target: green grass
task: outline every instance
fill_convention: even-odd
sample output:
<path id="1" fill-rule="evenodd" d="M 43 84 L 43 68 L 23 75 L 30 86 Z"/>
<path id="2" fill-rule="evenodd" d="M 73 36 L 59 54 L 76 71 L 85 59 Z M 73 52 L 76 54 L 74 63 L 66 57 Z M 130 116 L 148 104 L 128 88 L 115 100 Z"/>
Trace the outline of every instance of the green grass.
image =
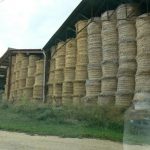
<path id="1" fill-rule="evenodd" d="M 50 106 L 41 104 L 42 105 L 34 104 L 12 104 L 14 105 L 4 102 L 0 102 L 0 129 L 3 130 L 11 131 L 24 132 L 30 134 L 48 135 L 52 135 L 64 137 L 92 138 L 96 138 L 105 139 L 116 141 L 122 141 L 123 135 L 123 121 L 122 116 L 119 110 L 113 108 L 105 109 L 101 107 L 71 107 L 51 108 Z"/>

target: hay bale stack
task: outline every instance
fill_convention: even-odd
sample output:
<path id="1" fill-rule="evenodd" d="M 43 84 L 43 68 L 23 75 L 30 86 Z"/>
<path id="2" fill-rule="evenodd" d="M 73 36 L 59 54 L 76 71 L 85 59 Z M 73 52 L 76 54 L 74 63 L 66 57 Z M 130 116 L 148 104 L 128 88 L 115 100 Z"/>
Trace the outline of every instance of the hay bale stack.
<path id="1" fill-rule="evenodd" d="M 67 82 L 73 82 L 75 79 L 75 69 L 73 66 L 72 68 L 70 67 L 68 68 L 67 66 L 64 71 L 64 81 Z"/>
<path id="2" fill-rule="evenodd" d="M 102 70 L 101 90 L 101 92 L 98 99 L 98 104 L 101 105 L 108 105 L 113 104 L 115 100 L 114 96 L 117 88 L 117 77 L 116 79 L 118 68 L 118 33 L 116 27 L 116 14 L 114 10 L 104 12 L 101 16 L 102 26 L 101 38 L 102 36 L 102 53 L 103 55 L 101 64 Z"/>
<path id="3" fill-rule="evenodd" d="M 53 88 L 54 92 L 54 104 L 57 106 L 61 106 L 62 104 L 62 83 L 55 83 Z"/>
<path id="4" fill-rule="evenodd" d="M 120 5 L 117 9 L 117 17 L 118 21 L 117 24 L 119 40 L 118 39 L 119 47 L 119 60 L 118 79 L 118 84 L 116 98 L 116 105 L 119 106 L 123 107 L 131 104 L 133 98 L 135 86 L 135 81 L 136 63 L 136 53 L 137 49 L 136 44 L 136 35 L 135 18 L 139 13 L 138 8 L 136 4 L 122 4 L 124 5 Z M 128 15 L 131 14 L 130 16 Z"/>
<path id="5" fill-rule="evenodd" d="M 33 87 L 25 87 L 23 90 L 23 97 L 27 99 L 27 100 L 31 100 L 33 96 Z"/>

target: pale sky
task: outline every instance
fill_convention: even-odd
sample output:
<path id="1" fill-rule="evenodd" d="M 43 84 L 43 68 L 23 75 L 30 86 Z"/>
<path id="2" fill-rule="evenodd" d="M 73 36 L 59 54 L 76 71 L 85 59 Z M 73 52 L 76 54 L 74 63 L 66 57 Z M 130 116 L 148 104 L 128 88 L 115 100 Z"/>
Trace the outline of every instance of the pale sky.
<path id="1" fill-rule="evenodd" d="M 0 57 L 4 54 L 8 47 L 17 48 L 43 48 L 50 38 L 58 29 L 71 13 L 81 1 L 82 0 L 0 0 Z"/>

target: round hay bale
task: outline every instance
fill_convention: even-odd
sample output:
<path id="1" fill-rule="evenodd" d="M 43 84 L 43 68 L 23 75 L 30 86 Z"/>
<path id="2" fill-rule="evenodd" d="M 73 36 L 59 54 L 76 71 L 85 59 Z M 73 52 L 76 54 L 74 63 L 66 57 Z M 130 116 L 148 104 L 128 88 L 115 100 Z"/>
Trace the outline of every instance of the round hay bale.
<path id="1" fill-rule="evenodd" d="M 101 92 L 108 92 L 113 93 L 114 92 L 115 93 L 117 89 L 117 78 L 113 77 L 104 77 L 103 79 L 102 77 L 101 84 Z"/>
<path id="2" fill-rule="evenodd" d="M 27 76 L 30 77 L 34 77 L 35 76 L 36 68 L 35 66 L 30 66 L 29 65 L 28 70 Z"/>
<path id="3" fill-rule="evenodd" d="M 79 80 L 77 81 L 81 80 L 79 81 L 86 80 L 88 77 L 87 66 L 76 65 L 75 76 L 75 80 Z"/>
<path id="4" fill-rule="evenodd" d="M 148 92 L 136 92 L 134 95 L 134 101 L 142 101 L 149 100 L 150 96 L 150 93 Z"/>
<path id="5" fill-rule="evenodd" d="M 56 59 L 56 69 L 64 69 L 65 65 L 65 56 L 61 55 L 63 56 L 57 56 Z"/>
<path id="6" fill-rule="evenodd" d="M 51 59 L 50 64 L 50 71 L 54 71 L 55 69 L 55 62 L 56 64 L 55 59 Z"/>
<path id="7" fill-rule="evenodd" d="M 26 79 L 21 79 L 23 80 L 19 80 L 19 89 L 21 89 L 25 87 L 26 87 Z"/>
<path id="8" fill-rule="evenodd" d="M 70 82 L 75 80 L 75 68 L 74 67 L 70 68 L 72 67 L 69 68 L 65 68 L 64 73 L 64 81 L 66 82 Z"/>
<path id="9" fill-rule="evenodd" d="M 42 74 L 44 71 L 43 67 L 44 69 L 44 61 L 43 60 L 39 60 L 37 61 L 36 62 L 36 74 Z"/>
<path id="10" fill-rule="evenodd" d="M 38 85 L 34 85 L 33 90 L 33 98 L 36 99 L 42 99 L 43 97 L 43 86 Z"/>
<path id="11" fill-rule="evenodd" d="M 36 74 L 35 79 L 34 87 L 35 86 L 42 86 L 43 85 L 43 81 L 44 75 L 42 74 Z"/>
<path id="12" fill-rule="evenodd" d="M 88 21 L 86 20 L 82 20 L 78 21 L 75 25 L 76 29 L 76 33 L 77 35 L 76 34 L 77 39 L 82 38 L 87 36 L 87 27 Z"/>
<path id="13" fill-rule="evenodd" d="M 25 55 L 21 53 L 17 53 L 19 54 L 16 54 L 16 63 L 21 62 Z"/>
<path id="14" fill-rule="evenodd" d="M 77 54 L 87 54 L 88 51 L 87 50 L 88 46 L 87 37 L 82 38 L 78 39 L 77 40 Z"/>
<path id="15" fill-rule="evenodd" d="M 89 64 L 88 67 L 88 79 L 91 80 L 99 80 L 102 76 L 102 72 L 100 63 L 99 65 L 93 65 Z"/>
<path id="16" fill-rule="evenodd" d="M 73 94 L 73 82 L 63 82 L 62 95 L 65 96 L 72 96 Z"/>
<path id="17" fill-rule="evenodd" d="M 108 10 L 110 11 L 105 11 L 101 16 L 101 21 L 114 20 L 116 19 L 116 15 L 115 10 Z"/>
<path id="18" fill-rule="evenodd" d="M 102 69 L 103 77 L 116 77 L 118 70 L 118 63 L 114 61 L 103 61 L 102 64 Z"/>
<path id="19" fill-rule="evenodd" d="M 39 56 L 35 55 L 29 55 L 29 66 L 31 67 L 36 66 L 36 61 L 40 60 L 39 59 Z"/>
<path id="20" fill-rule="evenodd" d="M 52 99 L 54 100 L 54 104 L 57 108 L 58 107 L 62 106 L 62 97 L 58 96 L 56 96 Z"/>
<path id="21" fill-rule="evenodd" d="M 29 62 L 29 58 L 28 57 L 24 57 L 21 63 L 21 68 L 23 69 L 28 67 Z"/>
<path id="22" fill-rule="evenodd" d="M 100 96 L 98 98 L 98 105 L 102 106 L 105 105 L 110 105 L 108 106 L 113 105 L 114 105 L 115 101 L 115 96 L 113 95 L 106 95 L 100 94 Z"/>
<path id="23" fill-rule="evenodd" d="M 86 92 L 85 85 L 85 81 L 74 81 L 73 86 L 73 96 L 85 96 Z"/>
<path id="24" fill-rule="evenodd" d="M 128 18 L 132 18 L 136 17 L 139 13 L 138 4 L 133 3 L 130 3 L 126 4 L 122 4 L 119 6 L 118 7 L 116 11 L 117 13 L 116 12 L 117 18 L 118 20 L 127 19 Z"/>
<path id="25" fill-rule="evenodd" d="M 76 57 L 77 45 L 76 39 L 74 38 L 70 38 L 72 39 L 68 39 L 66 45 L 66 57 Z"/>
<path id="26" fill-rule="evenodd" d="M 14 65 L 16 62 L 16 56 L 12 56 L 12 64 Z"/>
<path id="27" fill-rule="evenodd" d="M 135 91 L 138 92 L 150 92 L 150 75 L 140 75 L 136 76 L 135 80 L 136 82 Z"/>
<path id="28" fill-rule="evenodd" d="M 137 42 L 133 41 L 131 42 L 125 42 L 119 43 L 119 59 L 135 59 L 136 57 L 137 50 L 136 43 Z"/>
<path id="29" fill-rule="evenodd" d="M 115 44 L 111 45 L 107 45 L 103 46 L 103 61 L 109 61 L 116 60 L 114 61 L 118 60 L 118 46 Z"/>
<path id="30" fill-rule="evenodd" d="M 48 83 L 50 84 L 54 83 L 55 77 L 55 71 L 51 71 L 49 72 L 49 76 Z"/>
<path id="31" fill-rule="evenodd" d="M 51 96 L 55 96 L 53 95 L 54 91 L 54 85 L 52 84 L 48 84 L 48 95 Z"/>
<path id="32" fill-rule="evenodd" d="M 54 84 L 54 89 L 53 87 L 54 92 L 54 96 L 59 97 L 63 96 L 62 95 L 62 84 Z"/>
<path id="33" fill-rule="evenodd" d="M 63 96 L 62 99 L 62 104 L 65 105 L 72 105 L 73 103 L 73 97 L 71 96 Z"/>
<path id="34" fill-rule="evenodd" d="M 56 48 L 57 52 L 57 55 L 56 53 L 57 57 L 61 56 L 65 56 L 65 52 L 66 50 L 65 46 L 66 48 L 65 43 L 66 42 L 62 41 L 58 43 L 57 46 L 57 50 Z"/>
<path id="35" fill-rule="evenodd" d="M 16 71 L 19 71 L 21 67 L 21 61 L 17 63 L 16 64 Z"/>
<path id="36" fill-rule="evenodd" d="M 33 87 L 33 86 L 35 82 L 35 77 L 27 77 L 26 80 L 26 87 Z"/>
<path id="37" fill-rule="evenodd" d="M 101 81 L 99 80 L 86 80 L 86 85 L 85 83 L 86 89 L 86 97 L 97 96 L 101 91 Z"/>
<path id="38" fill-rule="evenodd" d="M 85 66 L 88 64 L 88 55 L 86 54 L 78 54 L 77 57 L 76 65 L 80 65 Z"/>
<path id="39" fill-rule="evenodd" d="M 73 96 L 73 105 L 76 106 L 81 106 L 83 104 L 82 97 L 83 96 Z"/>
<path id="40" fill-rule="evenodd" d="M 65 67 L 68 67 L 66 68 L 71 67 L 75 67 L 76 65 L 76 57 L 66 57 L 65 62 Z"/>
<path id="41" fill-rule="evenodd" d="M 62 69 L 58 69 L 60 70 L 55 70 L 55 77 L 54 82 L 57 83 L 62 83 L 64 80 L 64 70 Z"/>
<path id="42" fill-rule="evenodd" d="M 117 27 L 118 25 L 118 31 L 119 39 L 119 43 L 125 42 L 136 41 L 136 31 L 135 22 L 133 21 L 125 20 L 121 20 L 120 22 L 119 20 Z"/>
<path id="43" fill-rule="evenodd" d="M 99 17 L 96 17 L 89 19 L 88 22 L 89 23 L 87 29 L 88 35 L 97 34 L 99 33 L 100 35 L 101 29 L 101 18 Z"/>
<path id="44" fill-rule="evenodd" d="M 18 79 L 15 83 L 15 90 L 18 90 L 19 88 L 19 81 Z"/>
<path id="45" fill-rule="evenodd" d="M 27 87 L 23 89 L 23 96 L 24 98 L 28 98 L 29 100 L 32 99 L 33 95 L 33 87 Z"/>
<path id="46" fill-rule="evenodd" d="M 134 93 L 135 87 L 135 77 L 133 76 L 120 76 L 118 77 L 118 81 L 117 92 L 120 93 L 129 93 L 127 94 L 131 93 Z"/>
<path id="47" fill-rule="evenodd" d="M 28 71 L 28 68 L 23 68 L 25 69 L 21 69 L 19 75 L 19 79 L 26 79 Z"/>
<path id="48" fill-rule="evenodd" d="M 117 93 L 116 96 L 116 101 L 115 105 L 121 107 L 126 107 L 131 106 L 133 98 L 133 94 L 127 94 Z"/>

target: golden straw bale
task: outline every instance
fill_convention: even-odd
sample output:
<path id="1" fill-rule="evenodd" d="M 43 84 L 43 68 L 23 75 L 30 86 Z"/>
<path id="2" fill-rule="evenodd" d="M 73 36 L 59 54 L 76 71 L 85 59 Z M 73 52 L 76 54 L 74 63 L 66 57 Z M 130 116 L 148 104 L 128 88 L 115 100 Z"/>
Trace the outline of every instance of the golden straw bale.
<path id="1" fill-rule="evenodd" d="M 36 74 L 42 74 L 44 71 L 43 67 L 44 69 L 44 60 L 39 60 L 37 61 L 36 62 Z"/>
<path id="2" fill-rule="evenodd" d="M 54 96 L 59 97 L 63 96 L 62 95 L 62 84 L 54 84 L 53 91 L 54 89 Z"/>
<path id="3" fill-rule="evenodd" d="M 36 99 L 42 99 L 43 97 L 43 86 L 42 86 L 37 85 L 33 87 L 33 98 Z"/>
<path id="4" fill-rule="evenodd" d="M 56 63 L 55 59 L 51 59 L 50 64 L 50 71 L 54 71 L 55 69 L 55 64 L 56 66 L 55 62 Z"/>
<path id="5" fill-rule="evenodd" d="M 19 81 L 18 79 L 15 83 L 15 90 L 18 90 L 19 88 Z"/>
<path id="6" fill-rule="evenodd" d="M 72 39 L 68 39 L 66 45 L 66 57 L 76 57 L 77 45 L 76 39 L 74 38 L 70 38 Z"/>
<path id="7" fill-rule="evenodd" d="M 70 68 L 72 67 L 69 68 L 65 68 L 64 73 L 64 81 L 66 82 L 70 82 L 75 80 L 75 68 L 74 67 Z"/>
<path id="8" fill-rule="evenodd" d="M 68 67 L 66 68 L 71 67 L 75 67 L 76 65 L 76 57 L 66 57 L 65 62 L 65 67 Z"/>
<path id="9" fill-rule="evenodd" d="M 64 69 L 65 65 L 65 56 L 61 55 L 63 56 L 57 56 L 56 59 L 56 69 Z"/>
<path id="10" fill-rule="evenodd" d="M 23 80 L 19 80 L 19 89 L 21 89 L 25 87 L 26 87 L 26 79 L 21 79 Z"/>
<path id="11" fill-rule="evenodd" d="M 86 66 L 88 63 L 88 55 L 86 54 L 78 54 L 77 57 L 76 65 L 81 65 Z"/>
<path id="12" fill-rule="evenodd" d="M 62 99 L 62 104 L 65 105 L 69 105 L 73 104 L 73 97 L 71 96 L 63 96 Z"/>
<path id="13" fill-rule="evenodd" d="M 57 57 L 61 56 L 65 56 L 65 48 L 66 50 L 65 46 L 65 42 L 63 41 L 59 42 L 57 45 L 57 50 L 56 48 L 57 54 L 56 53 Z"/>
<path id="14" fill-rule="evenodd" d="M 55 77 L 55 71 L 51 71 L 49 72 L 49 76 L 48 83 L 50 84 L 54 83 Z"/>
<path id="15" fill-rule="evenodd" d="M 54 82 L 57 83 L 62 83 L 64 80 L 64 70 L 62 69 L 58 69 L 60 70 L 55 70 L 55 77 Z"/>
<path id="16" fill-rule="evenodd" d="M 36 66 L 36 61 L 40 60 L 39 59 L 39 56 L 35 55 L 29 55 L 29 65 L 30 67 L 35 66 Z"/>
<path id="17" fill-rule="evenodd" d="M 17 99 L 20 100 L 22 99 L 23 93 L 23 89 L 19 89 L 18 91 L 17 89 Z"/>
<path id="18" fill-rule="evenodd" d="M 36 74 L 35 79 L 34 87 L 35 85 L 38 86 L 36 85 L 41 86 L 43 85 L 43 83 L 44 75 L 42 74 Z"/>
<path id="19" fill-rule="evenodd" d="M 62 95 L 65 96 L 72 96 L 73 94 L 73 82 L 63 82 Z"/>
<path id="20" fill-rule="evenodd" d="M 83 96 L 73 96 L 73 105 L 75 106 L 79 106 L 79 107 L 83 104 L 82 97 Z"/>
<path id="21" fill-rule="evenodd" d="M 87 45 L 88 49 L 99 48 L 101 48 L 102 44 L 101 38 L 101 34 L 99 33 L 100 34 L 96 34 L 88 35 L 88 40 L 87 38 L 88 46 Z"/>
<path id="22" fill-rule="evenodd" d="M 115 96 L 114 95 L 110 95 L 100 94 L 98 98 L 98 105 L 102 105 L 100 106 L 105 105 L 113 105 L 115 102 Z"/>
<path id="23" fill-rule="evenodd" d="M 51 96 L 55 96 L 53 95 L 54 91 L 54 85 L 52 84 L 48 84 L 48 95 Z"/>
<path id="24" fill-rule="evenodd" d="M 25 69 L 21 69 L 19 75 L 19 79 L 26 79 L 28 71 L 28 68 L 23 68 Z"/>
<path id="25" fill-rule="evenodd" d="M 115 10 L 108 10 L 110 11 L 105 11 L 101 16 L 101 21 L 111 20 L 115 20 L 116 19 L 116 15 Z"/>
<path id="26" fill-rule="evenodd" d="M 33 87 L 27 87 L 23 89 L 23 96 L 24 98 L 28 98 L 29 100 L 32 99 L 33 95 Z"/>
<path id="27" fill-rule="evenodd" d="M 26 87 L 33 87 L 33 86 L 35 82 L 35 77 L 27 77 L 26 80 Z"/>
<path id="28" fill-rule="evenodd" d="M 29 58 L 27 56 L 23 58 L 21 62 L 21 68 L 27 68 L 29 63 Z"/>
<path id="29" fill-rule="evenodd" d="M 35 76 L 36 68 L 35 66 L 29 66 L 28 69 L 28 74 L 27 72 L 28 75 L 26 76 L 30 77 L 34 77 Z"/>

